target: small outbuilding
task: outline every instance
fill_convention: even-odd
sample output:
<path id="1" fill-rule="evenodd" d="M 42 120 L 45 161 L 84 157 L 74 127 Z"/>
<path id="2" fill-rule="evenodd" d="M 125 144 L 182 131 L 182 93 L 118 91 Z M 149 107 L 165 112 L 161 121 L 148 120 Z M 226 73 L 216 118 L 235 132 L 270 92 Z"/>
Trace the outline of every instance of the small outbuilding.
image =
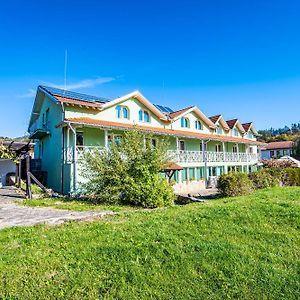
<path id="1" fill-rule="evenodd" d="M 0 187 L 7 185 L 10 185 L 14 183 L 12 179 L 13 178 L 15 177 L 16 171 L 16 163 L 13 161 L 9 159 L 4 158 L 0 158 Z M 23 152 L 28 152 L 33 159 L 34 152 L 33 154 L 33 148 L 34 144 L 32 143 L 26 142 L 4 141 L 0 141 L 1 145 L 3 145 L 9 149 L 15 152 L 16 152 L 17 156 L 21 154 Z"/>

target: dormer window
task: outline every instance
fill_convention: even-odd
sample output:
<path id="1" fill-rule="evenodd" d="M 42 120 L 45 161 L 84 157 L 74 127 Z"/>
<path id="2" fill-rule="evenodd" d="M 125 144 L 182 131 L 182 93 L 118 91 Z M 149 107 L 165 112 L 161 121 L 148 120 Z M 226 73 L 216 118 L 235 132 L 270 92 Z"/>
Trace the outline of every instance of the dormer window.
<path id="1" fill-rule="evenodd" d="M 188 118 L 182 117 L 181 120 L 181 127 L 184 128 L 190 128 L 190 122 Z"/>
<path id="2" fill-rule="evenodd" d="M 129 111 L 127 107 L 126 106 L 122 106 L 118 105 L 117 107 L 116 105 L 116 114 L 118 119 L 129 119 Z"/>
<path id="3" fill-rule="evenodd" d="M 249 131 L 247 135 L 249 139 L 253 139 L 254 137 L 254 136 L 251 131 L 250 132 Z"/>
<path id="4" fill-rule="evenodd" d="M 202 123 L 198 120 L 196 120 L 195 123 L 195 128 L 198 130 L 202 130 Z"/>
<path id="5" fill-rule="evenodd" d="M 234 128 L 233 131 L 233 135 L 235 136 L 239 136 L 239 132 L 238 129 Z"/>
<path id="6" fill-rule="evenodd" d="M 140 110 L 139 113 L 139 121 L 144 122 L 150 123 L 150 116 L 149 112 L 144 110 Z"/>
<path id="7" fill-rule="evenodd" d="M 218 124 L 215 130 L 216 134 L 220 134 L 219 135 L 223 133 L 222 130 L 222 129 Z"/>

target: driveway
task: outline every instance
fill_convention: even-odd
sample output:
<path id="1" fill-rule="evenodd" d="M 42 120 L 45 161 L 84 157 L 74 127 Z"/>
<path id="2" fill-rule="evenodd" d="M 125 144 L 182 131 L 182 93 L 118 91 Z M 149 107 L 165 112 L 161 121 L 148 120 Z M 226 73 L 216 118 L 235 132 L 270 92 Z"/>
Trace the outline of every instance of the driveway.
<path id="1" fill-rule="evenodd" d="M 89 211 L 81 212 L 77 212 L 73 211 L 56 209 L 52 208 L 39 208 L 22 206 L 15 203 L 25 198 L 22 194 L 18 193 L 18 190 L 12 187 L 6 187 L 4 188 L 0 188 L 0 230 L 7 227 L 22 226 L 30 226 L 38 224 L 48 224 L 53 225 L 60 224 L 66 221 L 73 220 L 87 220 L 96 218 L 100 218 L 104 216 L 113 213 L 108 211 L 98 212 Z"/>

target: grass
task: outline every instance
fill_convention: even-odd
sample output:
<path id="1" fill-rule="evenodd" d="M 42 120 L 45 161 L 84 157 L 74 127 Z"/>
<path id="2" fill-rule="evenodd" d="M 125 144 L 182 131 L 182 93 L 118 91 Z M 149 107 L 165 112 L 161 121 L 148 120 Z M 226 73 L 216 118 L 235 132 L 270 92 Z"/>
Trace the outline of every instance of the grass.
<path id="1" fill-rule="evenodd" d="M 78 223 L 72 222 L 57 227 L 41 226 L 0 230 L 0 298 L 9 299 L 247 299 L 300 299 L 299 255 L 300 251 L 300 187 L 289 188 L 276 188 L 258 191 L 249 196 L 222 199 L 210 201 L 203 204 L 192 204 L 151 211 L 124 212 L 98 221 Z"/>
<path id="2" fill-rule="evenodd" d="M 109 211 L 118 212 L 133 211 L 140 210 L 140 208 L 132 207 L 134 206 L 124 205 L 95 204 L 90 201 L 86 200 L 75 200 L 71 198 L 39 198 L 30 200 L 28 199 L 18 203 L 18 204 L 33 207 L 52 207 L 57 209 L 61 209 L 77 211 Z"/>

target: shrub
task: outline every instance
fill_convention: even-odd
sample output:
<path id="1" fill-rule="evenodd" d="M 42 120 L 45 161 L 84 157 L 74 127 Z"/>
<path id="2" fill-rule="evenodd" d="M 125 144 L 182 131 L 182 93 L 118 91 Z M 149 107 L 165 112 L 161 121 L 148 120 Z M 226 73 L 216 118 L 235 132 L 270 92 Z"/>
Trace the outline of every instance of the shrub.
<path id="1" fill-rule="evenodd" d="M 279 185 L 281 180 L 281 175 L 280 177 L 272 175 L 267 169 L 265 169 L 263 170 L 251 173 L 249 175 L 250 180 L 252 181 L 255 188 L 257 189 L 273 187 Z"/>
<path id="2" fill-rule="evenodd" d="M 296 165 L 293 161 L 287 160 L 282 160 L 273 159 L 269 160 L 262 160 L 262 162 L 265 168 L 287 168 L 296 167 Z"/>
<path id="3" fill-rule="evenodd" d="M 218 182 L 218 189 L 223 195 L 228 196 L 236 196 L 243 195 L 251 193 L 254 189 L 253 183 L 245 173 L 227 173 L 229 174 L 224 174 L 219 177 Z"/>
<path id="4" fill-rule="evenodd" d="M 93 202 L 119 203 L 131 204 L 150 208 L 169 205 L 174 201 L 174 195 L 172 187 L 159 174 L 162 165 L 167 164 L 167 141 L 161 138 L 155 147 L 148 146 L 144 144 L 145 138 L 145 134 L 135 131 L 125 131 L 120 143 L 112 142 L 110 149 L 102 152 L 96 151 L 86 155 L 86 159 L 83 163 L 83 171 L 82 175 L 87 179 L 87 183 L 83 185 L 87 195 L 93 198 Z M 149 140 L 152 136 L 146 135 Z"/>
<path id="5" fill-rule="evenodd" d="M 284 185 L 289 186 L 300 186 L 300 168 L 286 168 L 284 171 L 283 179 L 282 180 Z"/>

